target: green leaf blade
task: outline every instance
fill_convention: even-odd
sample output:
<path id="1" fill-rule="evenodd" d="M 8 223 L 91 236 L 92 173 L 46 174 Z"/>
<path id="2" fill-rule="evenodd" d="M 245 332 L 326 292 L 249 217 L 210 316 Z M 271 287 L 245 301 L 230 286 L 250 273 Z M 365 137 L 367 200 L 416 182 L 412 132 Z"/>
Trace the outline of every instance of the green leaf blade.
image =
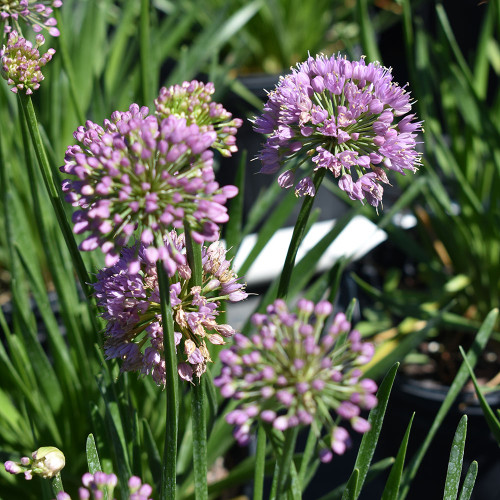
<path id="1" fill-rule="evenodd" d="M 443 500 L 456 500 L 458 492 L 462 468 L 466 437 L 467 425 L 467 415 L 463 415 L 458 425 L 452 444 L 448 466 L 444 492 Z"/>

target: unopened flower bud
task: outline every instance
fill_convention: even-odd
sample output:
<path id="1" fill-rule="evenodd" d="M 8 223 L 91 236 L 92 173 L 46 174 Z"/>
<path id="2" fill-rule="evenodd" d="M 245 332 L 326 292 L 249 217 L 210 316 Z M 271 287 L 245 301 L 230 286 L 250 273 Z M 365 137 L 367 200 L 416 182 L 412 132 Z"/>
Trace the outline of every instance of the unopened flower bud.
<path id="1" fill-rule="evenodd" d="M 65 466 L 65 455 L 57 448 L 50 446 L 48 447 L 41 447 L 32 454 L 33 459 L 32 468 L 33 472 L 45 478 L 51 478 L 58 474 Z"/>
<path id="2" fill-rule="evenodd" d="M 65 466 L 65 458 L 63 453 L 58 449 L 49 445 L 48 447 L 42 447 L 32 453 L 32 458 L 26 457 L 22 457 L 20 462 L 7 461 L 4 465 L 7 472 L 14 474 L 24 473 L 26 480 L 30 480 L 33 474 L 38 475 L 44 478 L 52 478 L 58 474 Z"/>

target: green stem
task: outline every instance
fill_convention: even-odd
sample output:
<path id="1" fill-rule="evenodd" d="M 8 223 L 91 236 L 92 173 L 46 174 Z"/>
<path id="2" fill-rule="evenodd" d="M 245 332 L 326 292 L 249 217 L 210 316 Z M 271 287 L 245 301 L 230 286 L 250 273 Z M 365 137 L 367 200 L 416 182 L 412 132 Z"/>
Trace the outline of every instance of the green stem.
<path id="1" fill-rule="evenodd" d="M 191 278 L 189 283 L 189 287 L 198 286 L 202 286 L 202 278 L 203 270 L 201 256 L 201 245 L 194 242 L 191 236 L 189 223 L 185 220 L 184 225 L 184 230 L 186 246 L 186 254 L 189 267 L 191 270 Z"/>
<path id="2" fill-rule="evenodd" d="M 195 498 L 198 500 L 208 500 L 207 472 L 207 434 L 205 408 L 205 393 L 203 389 L 203 384 L 199 383 L 193 386 L 192 391 L 192 418 L 193 450 L 194 478 Z"/>
<path id="3" fill-rule="evenodd" d="M 33 159 L 28 135 L 29 133 L 27 128 L 26 121 L 22 119 L 23 112 L 18 99 L 18 113 L 19 111 L 21 133 L 24 149 L 24 157 L 29 180 L 30 193 L 33 205 L 33 213 L 36 224 L 41 240 L 43 248 L 56 290 L 62 305 L 67 304 L 67 300 L 60 291 L 62 290 L 61 283 L 64 278 L 61 274 L 57 259 L 57 253 L 53 251 L 52 243 L 55 238 L 51 238 L 47 229 L 47 225 L 44 220 L 42 205 L 38 188 L 39 181 Z M 74 335 L 74 332 L 68 330 L 68 337 L 78 353 L 78 362 L 83 364 L 85 373 L 90 373 L 91 369 L 88 355 L 85 353 L 85 349 L 80 335 Z M 78 407 L 82 401 L 75 400 L 76 396 L 75 392 L 70 390 L 68 395 L 73 401 L 73 407 Z M 76 375 L 76 371 L 72 371 L 75 367 L 72 366 L 69 370 L 73 375 L 72 379 L 79 384 L 80 381 Z M 69 363 L 69 356 L 63 356 L 60 361 L 65 364 Z M 62 307 L 62 315 L 65 316 L 64 312 L 70 310 L 69 305 Z M 68 382 L 70 377 L 67 377 Z"/>
<path id="4" fill-rule="evenodd" d="M 254 480 L 254 485 L 253 500 L 263 500 L 263 489 L 265 469 L 266 447 L 266 433 L 264 427 L 260 424 L 258 428 L 257 439 L 257 443 L 256 458 Z"/>
<path id="5" fill-rule="evenodd" d="M 63 65 L 68 79 L 71 99 L 78 122 L 83 125 L 85 122 L 85 117 L 81 109 L 78 99 L 78 91 L 75 82 L 74 72 L 66 43 L 66 39 L 61 30 L 62 27 L 61 14 L 57 8 L 54 14 L 57 20 L 59 32 L 61 33 L 58 39 L 59 47 L 61 52 Z"/>
<path id="6" fill-rule="evenodd" d="M 285 430 L 285 440 L 281 456 L 278 463 L 279 467 L 276 497 L 277 500 L 283 497 L 280 495 L 285 492 L 286 485 L 288 480 L 297 438 L 299 430 L 299 426 L 296 426 Z"/>
<path id="7" fill-rule="evenodd" d="M 272 500 L 277 500 L 276 492 L 277 492 L 278 477 L 279 471 L 279 466 L 277 462 L 275 464 L 273 477 L 269 499 Z"/>
<path id="8" fill-rule="evenodd" d="M 51 481 L 51 485 L 53 493 L 56 497 L 59 492 L 63 492 L 64 490 L 62 481 L 60 473 L 58 473 Z"/>
<path id="9" fill-rule="evenodd" d="M 304 484 L 308 467 L 316 447 L 317 437 L 315 433 L 311 427 L 308 437 L 303 455 L 299 472 L 299 479 L 302 490 L 304 489 Z"/>
<path id="10" fill-rule="evenodd" d="M 157 271 L 160 294 L 160 302 L 162 318 L 165 368 L 166 412 L 165 438 L 160 495 L 161 500 L 175 500 L 176 495 L 177 440 L 178 436 L 178 407 L 179 403 L 178 392 L 178 383 L 176 349 L 174 338 L 174 324 L 169 291 L 169 280 L 162 263 L 157 262 Z"/>
<path id="11" fill-rule="evenodd" d="M 316 195 L 312 196 L 305 196 L 304 200 L 295 225 L 291 241 L 288 250 L 278 288 L 277 297 L 280 298 L 285 298 L 288 292 L 291 276 L 293 270 L 298 249 L 303 239 L 308 220 Z M 327 170 L 322 168 L 317 171 L 314 175 L 313 180 L 315 188 L 316 194 Z"/>
<path id="12" fill-rule="evenodd" d="M 55 184 L 53 176 L 45 149 L 41 137 L 35 112 L 31 98 L 21 93 L 17 93 L 23 110 L 24 117 L 26 121 L 46 188 L 60 227 L 67 245 L 81 285 L 87 297 L 91 295 L 91 290 L 88 284 L 90 280 L 70 226 L 67 220 L 62 201 Z"/>
<path id="13" fill-rule="evenodd" d="M 192 387 L 192 423 L 193 445 L 194 480 L 195 496 L 197 500 L 208 500 L 207 471 L 207 426 L 205 409 L 206 403 L 204 385 L 199 382 Z M 194 242 L 191 236 L 189 223 L 185 220 L 184 227 L 187 259 L 191 272 L 190 287 L 202 285 L 202 275 L 203 271 L 201 257 L 201 245 Z"/>

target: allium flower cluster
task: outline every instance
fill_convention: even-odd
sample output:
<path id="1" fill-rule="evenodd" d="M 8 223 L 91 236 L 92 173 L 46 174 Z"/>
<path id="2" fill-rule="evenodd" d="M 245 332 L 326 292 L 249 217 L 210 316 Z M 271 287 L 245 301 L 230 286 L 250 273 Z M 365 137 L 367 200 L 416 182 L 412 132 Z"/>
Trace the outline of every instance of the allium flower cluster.
<path id="1" fill-rule="evenodd" d="M 161 89 L 158 97 L 155 101 L 156 113 L 163 118 L 172 114 L 185 118 L 188 125 L 197 124 L 202 131 L 216 131 L 217 139 L 212 143 L 212 148 L 217 149 L 223 156 L 228 157 L 237 151 L 235 134 L 242 124 L 242 120 L 238 118 L 232 119 L 232 114 L 225 109 L 220 103 L 213 102 L 211 97 L 215 91 L 214 83 L 210 82 L 205 83 L 194 80 L 190 82 L 184 82 L 180 85 L 176 85 Z"/>
<path id="2" fill-rule="evenodd" d="M 51 478 L 57 475 L 65 466 L 65 455 L 58 449 L 49 445 L 49 447 L 42 447 L 33 452 L 31 457 L 22 457 L 20 462 L 6 461 L 4 465 L 6 471 L 12 474 L 16 474 L 23 473 L 26 480 L 31 480 L 34 474 L 46 478 Z"/>
<path id="3" fill-rule="evenodd" d="M 409 92 L 392 81 L 391 70 L 381 66 L 378 62 L 366 64 L 363 58 L 358 61 L 351 62 L 339 55 L 329 58 L 323 55 L 317 55 L 294 67 L 291 74 L 281 78 L 275 90 L 270 92 L 262 115 L 254 120 L 255 131 L 269 135 L 259 156 L 262 162 L 261 173 L 274 174 L 288 159 L 297 158 L 297 165 L 312 157 L 315 171 L 322 168 L 329 169 L 338 180 L 338 185 L 353 200 L 367 201 L 376 208 L 382 200 L 383 192 L 382 184 L 389 184 L 386 171 L 390 170 L 404 174 L 408 170 L 415 173 L 420 162 L 420 154 L 416 150 L 416 132 L 421 129 L 421 122 L 414 121 L 416 114 L 408 114 L 412 106 Z M 283 189 L 295 186 L 296 196 L 315 195 L 315 188 L 309 173 L 297 182 L 299 167 L 295 166 L 279 175 L 278 182 Z"/>
<path id="4" fill-rule="evenodd" d="M 93 499 L 98 500 L 104 498 L 103 494 L 107 493 L 107 498 L 112 499 L 114 490 L 117 484 L 117 476 L 114 474 L 106 474 L 102 472 L 97 472 L 94 474 L 87 473 L 82 476 L 82 482 L 83 486 L 79 488 L 79 500 Z M 150 496 L 152 492 L 152 487 L 146 483 L 142 484 L 141 479 L 137 476 L 132 476 L 128 481 L 129 493 L 128 500 L 151 500 Z M 70 495 L 64 491 L 57 493 L 56 500 L 71 500 Z"/>
<path id="5" fill-rule="evenodd" d="M 220 224 L 228 220 L 226 201 L 237 194 L 237 188 L 233 186 L 220 187 L 215 178 L 212 166 L 214 153 L 209 149 L 217 139 L 217 133 L 195 123 L 188 123 L 185 117 L 172 114 L 165 117 L 149 114 L 148 108 L 132 104 L 127 112 L 114 112 L 102 127 L 90 121 L 77 129 L 73 136 L 80 144 L 66 148 L 65 164 L 60 170 L 77 178 L 63 181 L 63 190 L 66 194 L 66 200 L 79 208 L 73 215 L 74 233 L 90 233 L 80 244 L 81 250 L 88 251 L 100 247 L 106 256 L 106 265 L 111 266 L 118 261 L 120 249 L 126 245 L 137 228 L 140 232 L 140 241 L 150 249 L 149 256 L 161 260 L 170 276 L 174 275 L 177 265 L 186 263 L 183 258 L 167 252 L 161 241 L 155 240 L 155 234 L 164 234 L 188 221 L 194 241 L 199 242 L 218 240 Z"/>
<path id="6" fill-rule="evenodd" d="M 354 430 L 363 433 L 370 429 L 369 422 L 360 416 L 361 411 L 373 408 L 377 402 L 375 394 L 377 387 L 374 381 L 362 378 L 360 367 L 371 359 L 374 349 L 372 344 L 361 341 L 360 333 L 356 330 L 350 331 L 351 326 L 343 313 L 338 313 L 322 336 L 322 331 L 334 308 L 328 301 L 321 301 L 317 304 L 304 299 L 299 300 L 296 314 L 289 312 L 283 300 L 279 299 L 267 308 L 267 314 L 255 314 L 251 319 L 259 332 L 248 338 L 240 334 L 235 334 L 235 343 L 231 348 L 222 350 L 219 356 L 223 364 L 221 374 L 213 380 L 225 398 L 235 398 L 240 404 L 236 409 L 227 414 L 226 421 L 235 426 L 234 436 L 242 446 L 249 442 L 253 423 L 258 420 L 269 423 L 278 430 L 284 430 L 301 425 L 311 425 L 319 439 L 324 426 L 328 432 L 328 438 L 323 438 L 324 447 L 320 452 L 320 459 L 326 462 L 332 459 L 332 452 L 342 454 L 350 443 L 349 434 L 345 427 L 338 425 L 341 419 L 348 420 Z"/>
<path id="7" fill-rule="evenodd" d="M 94 287 L 98 305 L 104 308 L 103 317 L 107 320 L 106 337 L 104 348 L 107 359 L 118 358 L 123 360 L 121 371 L 137 371 L 145 375 L 151 375 L 157 384 L 165 386 L 165 366 L 161 309 L 156 267 L 149 248 L 140 243 L 137 247 L 124 249 L 120 259 L 116 264 L 99 272 Z M 178 358 L 178 374 L 182 379 L 192 382 L 194 377 L 200 377 L 206 370 L 207 363 L 211 361 L 205 341 L 218 345 L 225 344 L 224 338 L 234 335 L 234 329 L 226 324 L 217 324 L 216 319 L 219 313 L 220 300 L 236 302 L 247 298 L 245 287 L 230 268 L 230 261 L 225 259 L 226 251 L 220 242 L 214 242 L 209 247 L 202 246 L 202 286 L 190 287 L 191 269 L 186 265 L 179 265 L 177 274 L 170 281 L 170 295 L 175 331 L 174 335 Z M 179 255 L 185 256 L 184 235 L 179 236 L 173 231 L 165 238 L 165 247 L 173 246 Z"/>
<path id="8" fill-rule="evenodd" d="M 12 31 L 9 35 L 6 46 L 0 50 L 1 72 L 2 77 L 6 80 L 9 85 L 13 85 L 12 92 L 16 93 L 20 90 L 25 90 L 26 94 L 30 95 L 35 90 L 40 87 L 40 83 L 44 78 L 41 70 L 52 58 L 55 53 L 55 49 L 51 48 L 41 57 L 38 48 L 45 43 L 44 37 L 40 34 L 36 36 L 36 42 L 35 46 L 29 41 L 19 36 L 18 31 Z"/>
<path id="9" fill-rule="evenodd" d="M 35 33 L 39 33 L 43 29 L 47 29 L 51 35 L 57 37 L 60 33 L 56 27 L 57 23 L 56 19 L 52 16 L 54 8 L 62 7 L 62 0 L 36 0 L 36 2 L 25 0 L 0 0 L 0 20 L 4 25 L 4 32 L 9 33 L 12 29 L 12 24 L 20 32 L 19 17 L 27 23 L 31 25 Z"/>

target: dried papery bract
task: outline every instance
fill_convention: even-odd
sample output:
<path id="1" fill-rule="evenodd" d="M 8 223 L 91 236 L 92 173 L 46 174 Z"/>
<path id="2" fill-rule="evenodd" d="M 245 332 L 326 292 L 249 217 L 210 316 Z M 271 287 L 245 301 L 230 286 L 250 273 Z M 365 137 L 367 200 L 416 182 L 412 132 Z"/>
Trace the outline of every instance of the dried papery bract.
<path id="1" fill-rule="evenodd" d="M 298 426 L 311 426 L 321 443 L 320 458 L 325 462 L 331 460 L 333 453 L 342 454 L 351 442 L 346 427 L 339 425 L 342 420 L 348 421 L 354 430 L 364 434 L 370 427 L 368 421 L 361 417 L 361 411 L 373 408 L 377 402 L 375 394 L 377 387 L 374 381 L 362 378 L 360 367 L 371 359 L 374 351 L 373 345 L 362 341 L 359 331 L 353 329 L 343 313 L 338 313 L 322 335 L 322 330 L 333 310 L 333 306 L 327 300 L 316 303 L 303 299 L 299 300 L 296 313 L 290 312 L 283 300 L 279 299 L 267 308 L 267 314 L 255 314 L 251 319 L 258 332 L 248 337 L 239 334 L 235 334 L 235 343 L 231 348 L 221 351 L 220 356 L 223 366 L 220 375 L 213 380 L 225 398 L 234 398 L 240 405 L 226 416 L 227 423 L 235 426 L 234 435 L 240 444 L 247 444 L 251 438 L 252 426 L 256 421 L 266 422 L 281 431 Z M 346 340 L 338 343 L 345 333 Z"/>
<path id="2" fill-rule="evenodd" d="M 292 165 L 279 176 L 278 181 L 281 187 L 289 188 L 295 185 L 296 196 L 315 195 L 315 189 L 311 179 L 311 172 L 323 168 L 329 170 L 338 181 L 338 186 L 353 200 L 365 201 L 376 207 L 382 202 L 383 192 L 382 184 L 389 184 L 387 173 L 392 170 L 404 175 L 406 171 L 415 172 L 420 164 L 420 154 L 416 150 L 416 134 L 421 128 L 421 122 L 415 121 L 415 114 L 408 114 L 412 106 L 409 91 L 392 81 L 391 70 L 381 66 L 378 62 L 366 64 L 364 58 L 352 62 L 338 55 L 328 58 L 322 54 L 298 64 L 289 75 L 282 77 L 274 90 L 270 92 L 262 115 L 255 118 L 254 123 L 255 130 L 268 136 L 259 157 L 262 163 L 261 174 L 275 174 L 284 165 Z M 300 164 L 305 174 L 301 173 Z"/>

